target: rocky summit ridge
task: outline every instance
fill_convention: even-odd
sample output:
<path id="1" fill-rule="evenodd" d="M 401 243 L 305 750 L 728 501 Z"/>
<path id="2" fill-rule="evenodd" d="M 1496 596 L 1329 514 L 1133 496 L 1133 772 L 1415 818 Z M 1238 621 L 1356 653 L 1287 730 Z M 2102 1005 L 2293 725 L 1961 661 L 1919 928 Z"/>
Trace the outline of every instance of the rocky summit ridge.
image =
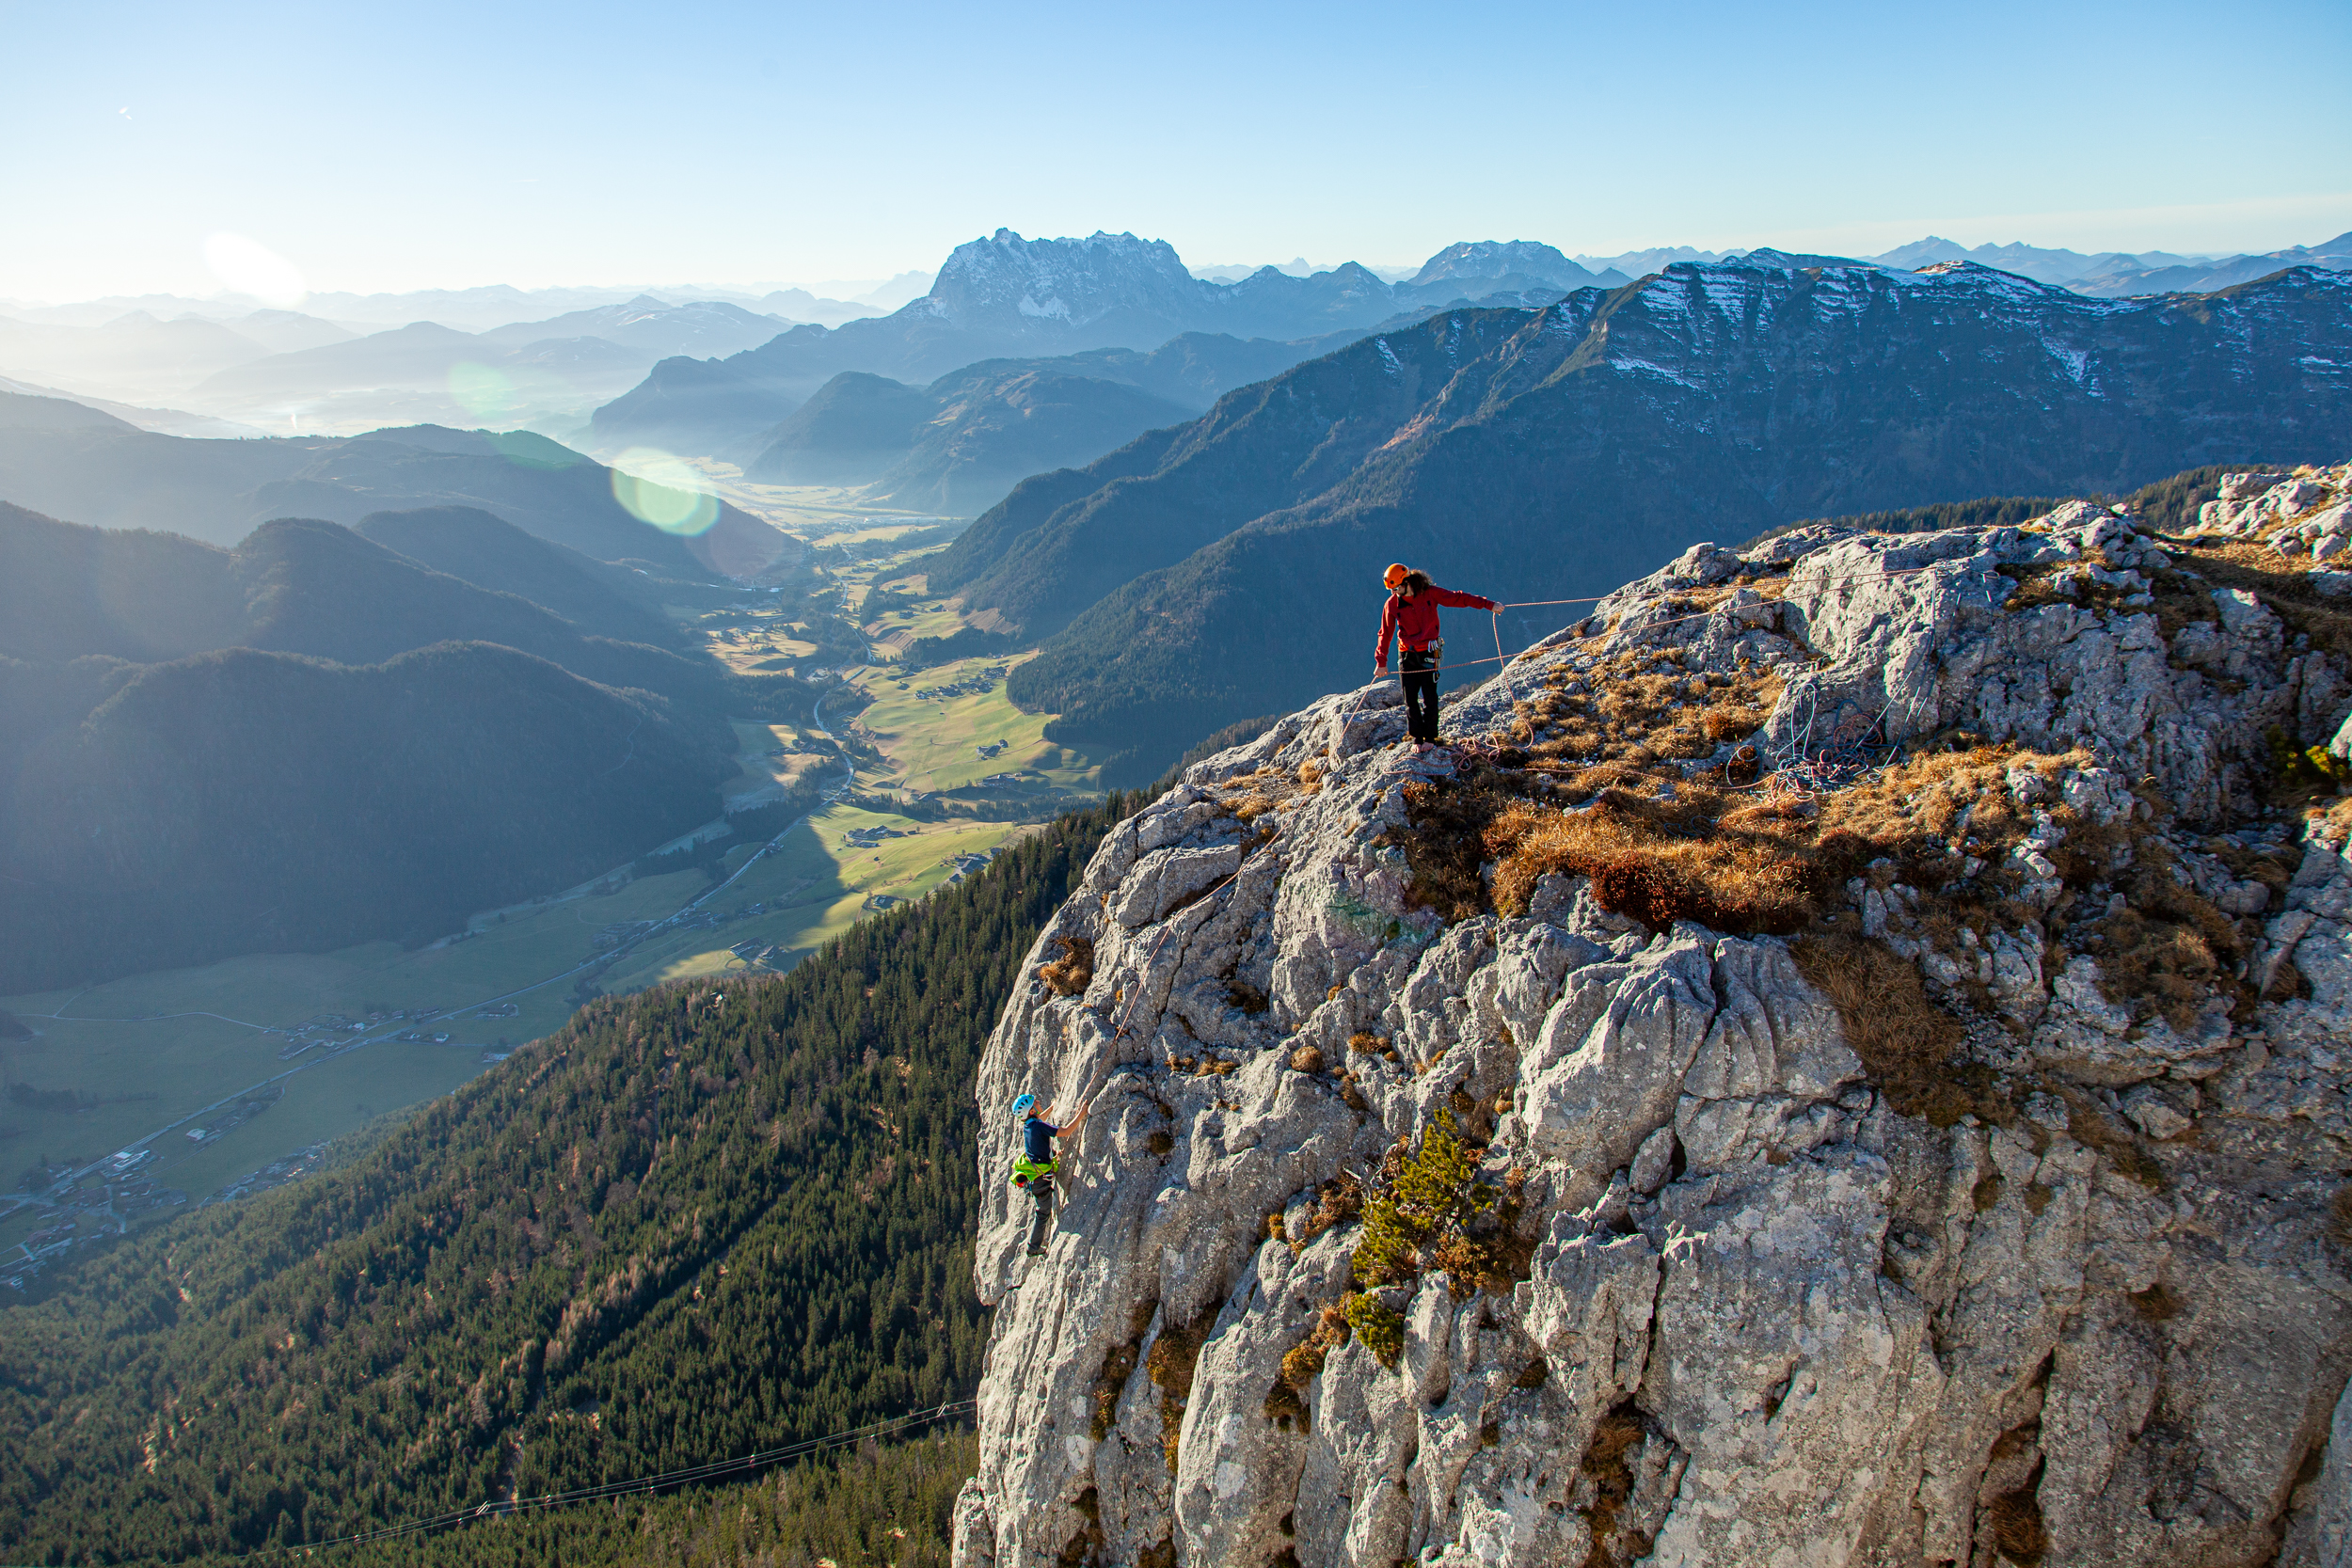
<path id="1" fill-rule="evenodd" d="M 997 1308 L 980 1398 L 981 1467 L 956 1504 L 961 1568 L 1067 1564 L 2307 1564 L 2342 1562 L 2352 1536 L 2352 864 L 2351 626 L 2313 578 L 2328 562 L 2269 543 L 2345 497 L 2344 468 L 2242 480 L 2211 531 L 2292 482 L 2250 532 L 2160 540 L 2126 513 L 2077 501 L 2026 526 L 1889 536 L 1815 527 L 1740 553 L 1698 545 L 1451 704 L 1452 754 L 1413 752 L 1393 687 L 1331 695 L 1185 772 L 1179 786 L 1113 832 L 1034 948 L 983 1058 L 979 1291 Z M 1021 1257 L 1029 1202 L 1007 1185 L 1019 1092 L 1073 1103 L 1094 1089 L 1045 1255 Z"/>

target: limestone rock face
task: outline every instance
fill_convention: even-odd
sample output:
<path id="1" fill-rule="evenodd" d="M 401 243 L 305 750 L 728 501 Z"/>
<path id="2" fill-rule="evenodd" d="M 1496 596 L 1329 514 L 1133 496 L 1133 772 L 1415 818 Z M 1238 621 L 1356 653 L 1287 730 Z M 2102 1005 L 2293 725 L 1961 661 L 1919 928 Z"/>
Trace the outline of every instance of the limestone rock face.
<path id="1" fill-rule="evenodd" d="M 997 1308 L 981 1395 L 981 1468 L 956 1505 L 958 1564 L 2339 1564 L 2352 1560 L 2352 879 L 2342 819 L 2277 810 L 2280 746 L 2342 750 L 2352 697 L 2343 662 L 2253 591 L 2196 579 L 2119 513 L 2079 503 L 2026 526 L 1893 537 L 1813 531 L 1751 551 L 1694 550 L 1448 705 L 1453 753 L 1412 750 L 1392 686 L 1330 697 L 1214 759 L 1112 834 L 1025 964 L 1091 942 L 1092 978 L 1074 995 L 1033 977 L 999 1019 L 980 1072 L 978 1290 Z M 1525 900 L 1438 908 L 1415 878 L 1415 801 L 1483 767 L 1554 816 L 1587 808 L 1533 774 L 1532 693 L 1597 686 L 1626 653 L 1668 658 L 1692 717 L 1722 682 L 1769 673 L 1778 692 L 1760 726 L 1645 766 L 1661 800 L 1705 778 L 1752 777 L 1772 809 L 1800 816 L 1953 731 L 2025 749 L 1952 831 L 1950 888 L 1999 882 L 1991 924 L 1956 937 L 1919 874 L 1887 859 L 1828 897 L 1820 920 L 1915 968 L 1959 1041 L 1946 1069 L 1972 1096 L 1936 1112 L 1877 1069 L 1870 1002 L 1816 986 L 1800 940 L 1639 913 L 1585 874 L 1549 871 Z M 1456 1134 L 1483 1197 L 1460 1234 L 1490 1261 L 1467 1278 L 1438 1247 L 1367 1277 L 1365 1205 Z M 1073 1142 L 1046 1254 L 1021 1256 L 1030 1202 L 1007 1184 L 1018 1093 L 1092 1110 Z M 2152 886 L 2222 955 L 2203 967 L 2125 949 Z M 2290 517 L 2328 499 L 2267 475 L 2222 494 Z M 1996 804 L 2020 834 L 1979 842 Z"/>

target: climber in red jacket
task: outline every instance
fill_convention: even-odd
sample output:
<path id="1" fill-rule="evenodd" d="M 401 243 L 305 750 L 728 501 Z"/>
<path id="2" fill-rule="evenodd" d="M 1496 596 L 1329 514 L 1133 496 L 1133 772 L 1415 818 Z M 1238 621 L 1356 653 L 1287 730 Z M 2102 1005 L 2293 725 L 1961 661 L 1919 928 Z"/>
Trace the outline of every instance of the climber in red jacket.
<path id="1" fill-rule="evenodd" d="M 1484 596 L 1454 592 L 1435 586 L 1424 573 L 1392 562 L 1383 578 L 1391 593 L 1385 604 L 1375 653 L 1375 679 L 1386 676 L 1390 643 L 1393 637 L 1398 644 L 1400 673 L 1406 700 L 1409 734 L 1417 748 L 1439 744 L 1438 674 L 1442 650 L 1439 621 L 1439 607 L 1482 609 L 1499 613 L 1499 602 Z"/>

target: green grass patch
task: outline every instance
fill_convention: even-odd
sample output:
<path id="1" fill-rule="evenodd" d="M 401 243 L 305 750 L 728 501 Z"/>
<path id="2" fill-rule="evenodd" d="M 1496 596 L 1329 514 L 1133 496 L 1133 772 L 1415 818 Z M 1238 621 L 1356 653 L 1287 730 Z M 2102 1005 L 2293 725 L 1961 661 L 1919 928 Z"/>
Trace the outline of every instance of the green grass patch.
<path id="1" fill-rule="evenodd" d="M 714 927 L 664 934 L 640 947 L 604 979 L 607 990 L 623 992 L 668 979 L 740 970 L 746 967 L 729 949 L 751 940 L 806 953 L 837 936 L 869 913 L 876 896 L 910 900 L 922 897 L 955 875 L 955 856 L 986 852 L 1025 830 L 1009 823 L 928 823 L 839 804 L 818 815 L 808 831 L 796 832 L 710 901 L 723 913 L 764 903 L 763 913 L 725 921 Z M 891 828 L 906 835 L 858 846 L 850 841 L 852 831 Z"/>
<path id="2" fill-rule="evenodd" d="M 1091 793 L 1101 788 L 1098 765 L 1081 752 L 1046 740 L 1042 730 L 1053 715 L 1022 713 L 1006 696 L 1004 680 L 992 681 L 984 693 L 924 696 L 920 694 L 976 679 L 989 667 L 1010 667 L 1030 655 L 1007 659 L 973 658 L 914 672 L 866 671 L 854 683 L 876 699 L 857 718 L 892 767 L 894 776 L 876 784 L 931 792 L 967 788 L 993 774 L 1034 769 L 1059 787 Z M 999 747 L 990 757 L 978 754 L 982 747 Z"/>
<path id="3" fill-rule="evenodd" d="M 558 975 L 592 954 L 596 931 L 615 923 L 665 917 L 707 884 L 698 871 L 631 882 L 612 895 L 564 898 L 493 915 L 465 941 L 410 951 L 387 941 L 320 954 L 247 955 L 196 968 L 143 973 L 87 989 L 0 999 L 38 1032 L 35 1039 L 0 1044 L 0 1069 L 10 1083 L 77 1095 L 88 1108 L 64 1111 L 0 1100 L 0 1187 L 38 1159 L 100 1155 L 124 1146 L 225 1097 L 298 1067 L 281 1103 L 207 1147 L 183 1176 L 158 1178 L 200 1198 L 225 1180 L 463 1082 L 482 1069 L 482 1053 L 501 1037 L 518 1043 L 555 1031 L 574 1011 L 567 980 L 515 996 L 516 1016 L 484 1020 L 466 1015 L 487 998 Z M 281 1061 L 286 1037 L 262 1033 L 332 1012 L 358 1018 L 371 1009 L 442 1008 L 444 1016 L 413 1027 L 453 1037 L 448 1046 L 381 1041 L 328 1060 L 323 1045 Z M 215 1179 L 215 1164 L 236 1165 Z"/>

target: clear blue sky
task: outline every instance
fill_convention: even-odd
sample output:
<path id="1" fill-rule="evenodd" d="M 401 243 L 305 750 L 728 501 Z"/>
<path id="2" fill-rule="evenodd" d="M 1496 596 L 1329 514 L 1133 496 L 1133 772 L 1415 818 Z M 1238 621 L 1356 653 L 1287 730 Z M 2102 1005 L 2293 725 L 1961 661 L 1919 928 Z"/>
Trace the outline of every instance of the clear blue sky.
<path id="1" fill-rule="evenodd" d="M 1932 231 L 1970 244 L 2017 239 L 2080 249 L 2273 249 L 2352 229 L 2352 5 L 2331 0 L 2197 4 L 1185 4 L 606 5 L 419 0 L 397 6 L 0 0 L 11 70 L 0 105 L 0 295 L 60 300 L 152 289 L 213 293 L 203 241 L 220 230 L 249 236 L 295 263 L 313 290 L 873 277 L 935 264 L 953 245 L 1006 225 L 1030 235 L 1127 230 L 1169 241 L 1195 264 L 1288 260 L 1412 262 L 1456 238 L 1534 238 L 1582 253 L 1672 243 L 1868 252 Z"/>

